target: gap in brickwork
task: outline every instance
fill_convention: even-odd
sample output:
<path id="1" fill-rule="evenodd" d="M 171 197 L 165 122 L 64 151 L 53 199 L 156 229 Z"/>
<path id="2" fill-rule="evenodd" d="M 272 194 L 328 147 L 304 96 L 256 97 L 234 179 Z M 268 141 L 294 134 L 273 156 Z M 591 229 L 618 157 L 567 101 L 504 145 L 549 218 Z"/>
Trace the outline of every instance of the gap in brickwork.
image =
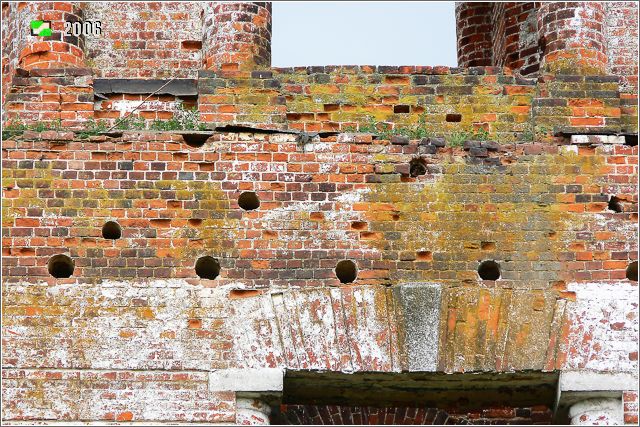
<path id="1" fill-rule="evenodd" d="M 182 49 L 186 50 L 199 51 L 202 49 L 202 41 L 200 40 L 183 40 L 181 44 Z"/>
<path id="2" fill-rule="evenodd" d="M 415 177 L 423 175 L 425 175 L 427 171 L 426 163 L 423 159 L 419 158 L 416 158 L 410 161 L 410 175 L 411 177 Z"/>
<path id="3" fill-rule="evenodd" d="M 636 134 L 634 135 L 625 135 L 625 145 L 632 146 L 637 146 L 638 144 L 638 135 Z"/>
<path id="4" fill-rule="evenodd" d="M 501 274 L 500 272 L 500 268 L 498 263 L 492 260 L 482 261 L 478 268 L 478 274 L 482 280 L 498 280 Z"/>
<path id="5" fill-rule="evenodd" d="M 633 281 L 638 281 L 638 261 L 633 261 L 635 262 L 630 263 L 626 270 L 626 278 Z"/>
<path id="6" fill-rule="evenodd" d="M 619 213 L 623 212 L 623 208 L 621 202 L 621 200 L 615 196 L 611 196 L 611 197 L 608 203 L 608 210 L 618 213 Z"/>
<path id="7" fill-rule="evenodd" d="M 357 277 L 357 266 L 353 261 L 349 260 L 343 260 L 338 262 L 335 269 L 335 273 L 340 282 L 345 284 L 354 282 Z"/>
<path id="8" fill-rule="evenodd" d="M 535 405 L 550 416 L 546 408 L 553 406 L 557 391 L 558 371 L 514 372 L 497 374 L 488 372 L 460 373 L 426 372 L 339 372 L 299 370 L 286 370 L 283 385 L 282 404 L 287 405 L 332 405 L 350 407 L 365 405 L 370 408 L 416 407 L 416 404 L 433 407 L 454 408 L 458 414 L 473 412 L 477 413 L 489 407 L 505 407 L 496 417 L 505 417 L 505 408 L 528 408 Z M 514 410 L 509 417 L 527 418 L 531 413 L 516 414 Z"/>
<path id="9" fill-rule="evenodd" d="M 481 249 L 484 250 L 495 250 L 496 248 L 495 242 L 486 241 L 482 241 L 481 244 Z"/>
<path id="10" fill-rule="evenodd" d="M 74 271 L 74 263 L 72 259 L 67 255 L 59 254 L 59 255 L 52 256 L 48 262 L 48 271 L 50 275 L 56 278 L 70 278 Z"/>
<path id="11" fill-rule="evenodd" d="M 193 148 L 199 148 L 203 146 L 211 135 L 210 133 L 184 133 L 180 134 L 187 145 Z"/>
<path id="12" fill-rule="evenodd" d="M 120 225 L 114 221 L 108 221 L 103 225 L 102 230 L 102 234 L 103 238 L 112 240 L 116 240 L 121 238 L 122 232 Z"/>
<path id="13" fill-rule="evenodd" d="M 195 268 L 196 273 L 200 278 L 213 280 L 219 276 L 221 268 L 218 260 L 217 260 L 210 256 L 203 256 L 196 261 Z"/>
<path id="14" fill-rule="evenodd" d="M 201 225 L 203 221 L 203 219 L 199 218 L 192 218 L 188 220 L 189 225 L 196 227 Z"/>
<path id="15" fill-rule="evenodd" d="M 234 289 L 229 292 L 229 299 L 239 299 L 255 297 L 260 295 L 264 292 L 263 290 L 247 289 Z"/>
<path id="16" fill-rule="evenodd" d="M 255 210 L 259 208 L 260 204 L 260 200 L 255 192 L 243 192 L 238 199 L 238 204 L 242 209 L 246 211 Z"/>
<path id="17" fill-rule="evenodd" d="M 461 122 L 462 120 L 462 115 L 460 114 L 450 113 L 452 114 L 447 114 L 445 118 L 446 122 Z"/>

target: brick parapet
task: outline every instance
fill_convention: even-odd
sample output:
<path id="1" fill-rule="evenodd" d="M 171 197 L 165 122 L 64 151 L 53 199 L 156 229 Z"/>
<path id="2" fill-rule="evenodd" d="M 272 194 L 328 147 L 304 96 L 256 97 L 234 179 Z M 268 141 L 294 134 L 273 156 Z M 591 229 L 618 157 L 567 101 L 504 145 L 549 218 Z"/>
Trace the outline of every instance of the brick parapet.
<path id="1" fill-rule="evenodd" d="M 86 68 L 45 68 L 28 70 L 18 69 L 12 80 L 10 92 L 6 94 L 4 107 L 5 113 L 4 119 L 6 124 L 14 123 L 38 124 L 46 126 L 61 126 L 65 128 L 75 128 L 82 125 L 94 117 L 94 102 L 93 75 L 91 70 Z"/>
<path id="2" fill-rule="evenodd" d="M 199 79 L 200 111 L 205 122 L 243 124 L 260 123 L 272 128 L 323 132 L 371 129 L 371 122 L 378 122 L 378 130 L 391 129 L 400 133 L 402 128 L 422 127 L 424 131 L 449 136 L 457 132 L 475 132 L 481 129 L 502 142 L 526 141 L 531 138 L 546 136 L 548 140 L 560 133 L 637 133 L 634 117 L 637 113 L 632 100 L 619 93 L 617 76 L 545 75 L 537 81 L 512 75 L 508 68 L 488 67 L 457 68 L 439 67 L 412 67 L 327 66 L 287 68 L 258 72 L 240 77 L 202 72 Z"/>
<path id="3" fill-rule="evenodd" d="M 407 133 L 411 131 L 450 137 L 462 133 L 472 134 L 481 130 L 501 142 L 528 142 L 535 138 L 551 139 L 559 134 L 586 133 L 633 134 L 637 132 L 637 107 L 635 94 L 620 94 L 618 76 L 545 75 L 536 80 L 512 75 L 508 68 L 488 67 L 457 68 L 443 67 L 324 66 L 287 68 L 239 73 L 201 71 L 197 82 L 199 95 L 197 102 L 201 120 L 210 128 L 223 124 L 311 132 L 340 132 L 357 130 L 382 133 Z M 18 70 L 5 107 L 8 121 L 47 122 L 61 118 L 64 126 L 79 126 L 91 117 L 114 120 L 122 116 L 121 107 L 128 111 L 147 98 L 145 105 L 133 115 L 148 121 L 171 118 L 175 112 L 175 104 L 183 101 L 177 97 L 164 95 L 149 99 L 143 95 L 112 95 L 106 100 L 93 101 L 91 73 L 88 69 Z M 36 103 L 47 97 L 46 108 Z M 185 98 L 184 105 L 193 105 L 194 101 Z"/>

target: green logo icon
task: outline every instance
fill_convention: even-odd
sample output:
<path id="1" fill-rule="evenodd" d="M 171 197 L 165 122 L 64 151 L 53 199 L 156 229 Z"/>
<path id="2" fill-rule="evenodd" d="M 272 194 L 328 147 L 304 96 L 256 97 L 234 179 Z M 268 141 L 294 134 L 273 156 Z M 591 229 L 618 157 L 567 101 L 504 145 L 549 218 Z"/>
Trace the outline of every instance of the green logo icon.
<path id="1" fill-rule="evenodd" d="M 51 23 L 50 21 L 33 20 L 30 24 L 31 32 L 31 36 L 36 36 L 47 37 L 52 36 Z"/>

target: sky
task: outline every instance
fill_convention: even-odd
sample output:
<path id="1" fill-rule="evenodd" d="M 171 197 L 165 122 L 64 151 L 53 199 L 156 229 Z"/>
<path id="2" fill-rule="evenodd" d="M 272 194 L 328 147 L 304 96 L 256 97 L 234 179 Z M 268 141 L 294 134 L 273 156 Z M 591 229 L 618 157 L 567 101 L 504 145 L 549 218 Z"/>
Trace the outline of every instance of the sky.
<path id="1" fill-rule="evenodd" d="M 328 2 L 275 2 L 273 4 L 272 19 L 272 66 L 278 67 L 321 65 L 434 65 L 456 66 L 455 2 L 348 2 L 344 1 Z"/>

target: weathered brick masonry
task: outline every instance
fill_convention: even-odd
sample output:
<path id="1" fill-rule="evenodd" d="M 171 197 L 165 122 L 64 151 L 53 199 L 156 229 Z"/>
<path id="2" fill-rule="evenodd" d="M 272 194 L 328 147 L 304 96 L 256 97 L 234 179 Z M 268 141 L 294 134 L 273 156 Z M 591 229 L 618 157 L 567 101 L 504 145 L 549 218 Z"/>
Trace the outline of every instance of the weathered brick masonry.
<path id="1" fill-rule="evenodd" d="M 638 311 L 637 262 L 638 213 L 637 80 L 637 6 L 634 2 L 588 3 L 458 3 L 459 68 L 418 66 L 327 66 L 278 69 L 270 67 L 271 4 L 267 3 L 45 3 L 3 3 L 3 108 L 5 123 L 62 124 L 64 130 L 28 130 L 3 140 L 3 285 L 3 422 L 64 421 L 283 424 L 462 424 L 637 423 Z M 114 123 L 172 77 L 179 78 L 134 113 L 146 121 L 172 118 L 178 102 L 196 106 L 206 131 L 119 130 L 86 137 L 82 130 L 90 119 Z M 56 26 L 71 18 L 103 21 L 103 37 L 64 38 Z M 27 35 L 22 24 L 42 16 L 55 22 L 53 41 Z"/>

